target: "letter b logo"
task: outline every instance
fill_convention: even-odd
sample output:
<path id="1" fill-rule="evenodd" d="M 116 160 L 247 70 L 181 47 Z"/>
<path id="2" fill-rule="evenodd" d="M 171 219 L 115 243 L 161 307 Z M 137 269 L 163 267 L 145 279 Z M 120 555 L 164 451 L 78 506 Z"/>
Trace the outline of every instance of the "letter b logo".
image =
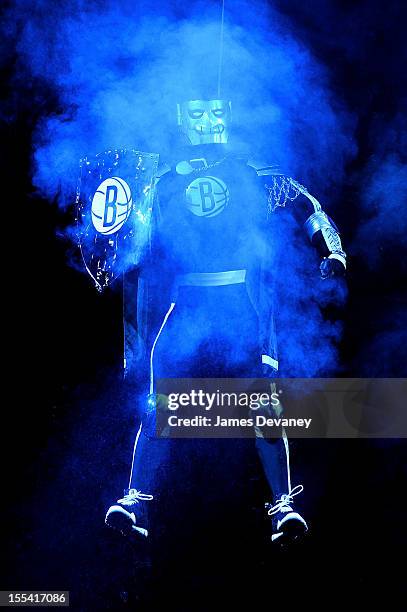
<path id="1" fill-rule="evenodd" d="M 209 176 L 196 179 L 190 183 L 186 190 L 186 195 L 187 207 L 194 215 L 202 217 L 213 217 L 219 214 L 225 208 L 229 201 L 229 192 L 225 183 L 221 179 Z"/>
<path id="2" fill-rule="evenodd" d="M 96 231 L 102 234 L 107 235 L 117 232 L 123 225 L 129 216 L 131 211 L 132 203 L 131 191 L 129 186 L 123 179 L 116 177 L 112 177 L 103 181 L 96 190 L 93 197 L 91 210 L 92 216 L 92 222 Z"/>

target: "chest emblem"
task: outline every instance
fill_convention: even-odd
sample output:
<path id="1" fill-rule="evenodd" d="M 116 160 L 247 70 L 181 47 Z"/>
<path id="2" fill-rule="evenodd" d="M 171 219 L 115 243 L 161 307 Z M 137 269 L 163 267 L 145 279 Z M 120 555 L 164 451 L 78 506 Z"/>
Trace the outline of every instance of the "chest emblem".
<path id="1" fill-rule="evenodd" d="M 213 217 L 222 212 L 229 202 L 229 191 L 225 183 L 218 178 L 207 176 L 197 178 L 190 183 L 186 190 L 186 200 L 188 209 L 197 216 L 204 217 Z"/>

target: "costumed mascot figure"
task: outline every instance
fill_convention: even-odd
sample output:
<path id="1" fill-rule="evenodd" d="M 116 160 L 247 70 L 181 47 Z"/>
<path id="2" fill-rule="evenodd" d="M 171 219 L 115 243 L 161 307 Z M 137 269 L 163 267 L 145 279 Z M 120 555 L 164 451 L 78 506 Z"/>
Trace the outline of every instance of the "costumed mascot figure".
<path id="1" fill-rule="evenodd" d="M 129 482 L 124 494 L 108 509 L 105 520 L 108 525 L 134 537 L 145 538 L 154 527 L 148 520 L 149 507 L 157 502 L 158 472 L 168 459 L 168 445 L 189 442 L 184 440 L 158 439 L 155 435 L 155 381 L 159 378 L 235 378 L 276 378 L 279 370 L 275 330 L 276 306 L 273 302 L 273 267 L 272 250 L 273 220 L 276 215 L 294 215 L 321 256 L 320 272 L 323 277 L 344 274 L 346 258 L 336 226 L 308 190 L 274 166 L 256 162 L 232 148 L 232 103 L 227 99 L 193 97 L 189 100 L 180 100 L 177 111 L 180 139 L 167 164 L 157 154 L 134 151 L 110 151 L 92 160 L 83 160 L 81 185 L 78 194 L 81 251 L 87 268 L 100 290 L 124 269 L 125 363 L 126 377 L 132 379 L 137 389 L 142 415 L 134 445 Z M 271 491 L 266 513 L 272 518 L 272 542 L 289 542 L 307 532 L 307 522 L 295 508 L 295 497 L 304 490 L 301 484 L 294 485 L 290 471 L 289 448 L 286 433 L 282 429 L 280 437 L 268 438 L 256 430 L 255 444 Z"/>

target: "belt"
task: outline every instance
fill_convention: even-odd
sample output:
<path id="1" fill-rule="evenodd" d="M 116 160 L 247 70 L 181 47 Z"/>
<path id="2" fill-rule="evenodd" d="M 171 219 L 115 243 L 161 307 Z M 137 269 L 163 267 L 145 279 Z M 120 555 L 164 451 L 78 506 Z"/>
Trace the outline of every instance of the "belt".
<path id="1" fill-rule="evenodd" d="M 246 278 L 246 269 L 241 270 L 236 270 L 213 273 L 189 273 L 177 276 L 175 280 L 175 286 L 199 286 L 203 287 L 218 286 L 222 286 L 244 283 Z"/>

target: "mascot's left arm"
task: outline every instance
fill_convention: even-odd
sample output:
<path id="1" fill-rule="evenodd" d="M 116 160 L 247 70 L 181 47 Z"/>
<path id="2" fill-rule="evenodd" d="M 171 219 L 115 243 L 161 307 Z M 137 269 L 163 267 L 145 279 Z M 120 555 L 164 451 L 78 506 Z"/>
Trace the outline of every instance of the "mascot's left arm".
<path id="1" fill-rule="evenodd" d="M 307 188 L 302 185 L 295 180 L 281 173 L 277 166 L 265 166 L 249 161 L 248 164 L 256 170 L 258 176 L 265 178 L 265 186 L 269 193 L 269 210 L 274 211 L 278 206 L 283 207 L 289 202 L 297 200 L 294 213 L 296 218 L 303 226 L 311 242 L 315 247 L 323 259 L 320 265 L 321 277 L 326 278 L 334 276 L 343 276 L 346 270 L 346 254 L 342 247 L 339 231 L 333 220 L 326 214 L 318 200 L 308 192 Z"/>

